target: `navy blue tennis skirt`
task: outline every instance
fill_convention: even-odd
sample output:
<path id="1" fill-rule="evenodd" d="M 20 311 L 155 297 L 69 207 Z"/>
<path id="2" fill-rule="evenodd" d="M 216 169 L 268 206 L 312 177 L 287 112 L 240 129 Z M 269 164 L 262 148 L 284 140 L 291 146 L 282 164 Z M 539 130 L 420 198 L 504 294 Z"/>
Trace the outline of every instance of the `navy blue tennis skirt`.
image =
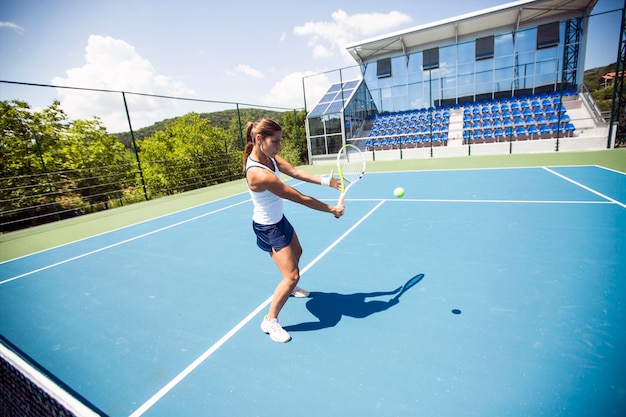
<path id="1" fill-rule="evenodd" d="M 270 225 L 265 225 L 259 224 L 253 221 L 253 228 L 257 238 L 257 245 L 264 251 L 271 253 L 273 248 L 276 252 L 289 245 L 294 235 L 294 229 L 288 220 L 284 216 L 278 223 Z"/>

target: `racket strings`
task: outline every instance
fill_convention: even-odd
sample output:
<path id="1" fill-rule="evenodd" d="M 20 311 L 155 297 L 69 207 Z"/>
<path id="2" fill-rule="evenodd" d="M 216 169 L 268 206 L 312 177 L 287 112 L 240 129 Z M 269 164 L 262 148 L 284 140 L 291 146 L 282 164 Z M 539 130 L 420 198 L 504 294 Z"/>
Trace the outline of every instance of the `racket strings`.
<path id="1" fill-rule="evenodd" d="M 362 176 L 363 172 L 363 158 L 360 152 L 356 151 L 349 151 L 342 154 L 339 163 L 341 174 L 345 182 L 351 183 L 357 180 Z"/>

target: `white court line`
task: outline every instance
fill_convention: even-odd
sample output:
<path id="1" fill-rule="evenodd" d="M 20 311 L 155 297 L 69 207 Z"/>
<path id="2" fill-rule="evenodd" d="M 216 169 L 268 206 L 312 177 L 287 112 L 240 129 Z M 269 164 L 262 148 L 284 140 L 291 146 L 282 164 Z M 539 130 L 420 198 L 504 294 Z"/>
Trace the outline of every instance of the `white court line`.
<path id="1" fill-rule="evenodd" d="M 604 204 L 602 205 L 611 204 L 615 204 L 611 201 L 599 201 L 577 200 L 516 200 L 494 199 L 436 199 L 398 198 L 392 199 L 384 199 L 384 201 L 396 202 L 400 203 L 403 202 L 414 202 L 437 203 L 494 203 L 499 204 L 503 203 L 518 204 Z M 346 201 L 356 202 L 357 201 L 380 201 L 380 199 L 355 198 L 353 199 L 347 199 Z"/>
<path id="2" fill-rule="evenodd" d="M 270 296 L 227 333 L 169 382 L 128 417 L 138 417 L 142 415 L 199 366 L 241 329 L 264 308 L 271 303 L 272 296 Z M 301 276 L 313 266 L 355 229 L 386 201 L 382 200 L 371 210 L 308 264 L 300 272 Z"/>
<path id="3" fill-rule="evenodd" d="M 200 218 L 205 217 L 248 202 L 250 200 L 246 200 L 241 202 L 233 204 L 229 206 L 214 210 L 170 225 L 142 234 L 133 237 L 125 240 L 120 241 L 110 245 L 63 260 L 38 269 L 33 270 L 2 281 L 0 281 L 0 285 L 49 269 L 99 252 L 148 236 L 189 222 L 194 221 Z"/>
<path id="4" fill-rule="evenodd" d="M 66 243 L 31 253 L 26 254 L 21 256 L 3 261 L 0 262 L 0 265 L 41 253 L 87 240 L 110 233 L 129 228 L 145 223 L 177 214 L 203 206 L 208 205 L 240 195 L 248 192 L 240 192 L 240 193 L 210 201 L 198 204 L 194 206 L 188 207 L 154 217 L 116 228 L 92 235 Z M 249 198 L 245 201 L 251 201 Z M 136 209 L 140 209 L 140 207 L 136 207 Z M 235 205 L 229 206 L 231 207 L 236 206 Z M 133 206 L 127 206 L 133 208 Z"/>
<path id="5" fill-rule="evenodd" d="M 578 182 L 574 180 L 556 172 L 549 168 L 543 166 L 543 169 L 567 181 L 584 189 L 605 199 L 626 209 L 626 204 L 620 202 L 597 191 Z"/>

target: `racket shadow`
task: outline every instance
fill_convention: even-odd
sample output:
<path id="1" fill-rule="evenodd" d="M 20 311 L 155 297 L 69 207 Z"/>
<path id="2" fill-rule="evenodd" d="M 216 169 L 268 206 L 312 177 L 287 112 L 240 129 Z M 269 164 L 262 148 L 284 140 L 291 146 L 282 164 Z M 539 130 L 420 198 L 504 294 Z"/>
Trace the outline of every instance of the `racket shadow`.
<path id="1" fill-rule="evenodd" d="M 418 274 L 410 279 L 403 285 L 391 291 L 385 291 L 364 293 L 344 294 L 335 293 L 315 292 L 310 293 L 310 299 L 306 302 L 306 306 L 310 313 L 319 320 L 291 325 L 283 326 L 288 332 L 309 331 L 319 330 L 336 326 L 340 322 L 342 317 L 345 316 L 356 318 L 365 318 L 373 314 L 382 312 L 396 305 L 400 302 L 400 297 L 419 282 L 424 276 L 424 274 Z M 396 295 L 387 301 L 378 300 L 374 298 L 385 296 Z"/>

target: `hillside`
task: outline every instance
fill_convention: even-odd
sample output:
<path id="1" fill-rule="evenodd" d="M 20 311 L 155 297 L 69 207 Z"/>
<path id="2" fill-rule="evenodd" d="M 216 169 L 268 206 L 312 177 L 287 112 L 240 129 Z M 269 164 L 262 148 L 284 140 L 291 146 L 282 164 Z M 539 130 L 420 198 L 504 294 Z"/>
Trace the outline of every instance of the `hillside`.
<path id="1" fill-rule="evenodd" d="M 208 119 L 212 125 L 222 128 L 226 130 L 230 129 L 233 122 L 237 120 L 237 110 L 234 109 L 208 113 L 201 113 L 199 117 Z M 249 121 L 256 120 L 263 117 L 269 117 L 274 119 L 281 123 L 283 119 L 283 112 L 272 111 L 264 109 L 253 108 L 239 109 L 242 124 L 245 129 L 245 124 Z M 168 118 L 151 125 L 134 131 L 135 140 L 140 141 L 153 135 L 158 131 L 164 130 L 166 125 L 177 119 L 175 118 Z M 130 132 L 122 132 L 115 135 L 120 142 L 127 148 L 131 148 L 131 137 Z"/>

